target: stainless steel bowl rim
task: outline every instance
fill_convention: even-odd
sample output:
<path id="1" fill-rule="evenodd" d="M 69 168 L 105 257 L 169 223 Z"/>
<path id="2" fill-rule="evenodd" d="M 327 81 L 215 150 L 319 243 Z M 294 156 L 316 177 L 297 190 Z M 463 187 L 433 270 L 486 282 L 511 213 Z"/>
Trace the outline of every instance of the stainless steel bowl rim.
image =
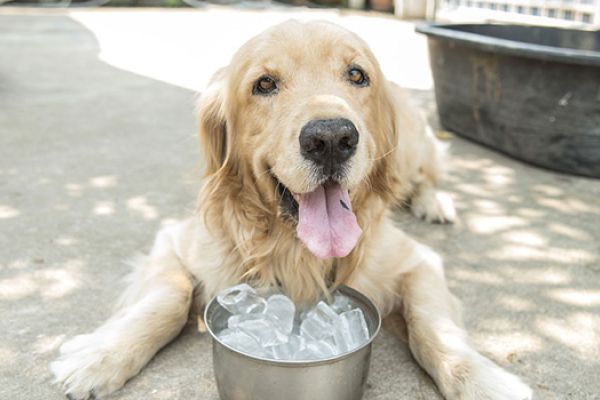
<path id="1" fill-rule="evenodd" d="M 367 342 L 353 350 L 342 353 L 333 357 L 315 360 L 276 360 L 268 358 L 259 357 L 236 349 L 226 344 L 219 340 L 208 321 L 208 312 L 212 304 L 217 301 L 217 296 L 214 296 L 208 303 L 204 311 L 204 319 L 206 327 L 212 338 L 225 348 L 235 353 L 241 354 L 247 357 L 262 363 L 284 367 L 295 367 L 320 365 L 333 363 L 348 357 L 366 347 L 370 345 L 380 331 L 382 320 L 380 312 L 373 302 L 360 292 L 348 286 L 342 285 L 337 289 L 350 292 L 364 302 L 370 305 L 376 311 L 377 325 L 375 329 Z"/>

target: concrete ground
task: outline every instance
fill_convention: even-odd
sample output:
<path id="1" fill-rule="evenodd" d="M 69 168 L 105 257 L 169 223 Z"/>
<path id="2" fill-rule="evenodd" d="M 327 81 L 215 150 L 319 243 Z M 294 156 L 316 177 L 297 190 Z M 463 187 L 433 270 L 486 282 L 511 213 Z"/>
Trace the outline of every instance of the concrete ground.
<path id="1" fill-rule="evenodd" d="M 377 15 L 280 8 L 262 12 L 226 8 L 168 11 L 153 10 L 34 11 L 0 7 L 0 399 L 63 399 L 63 395 L 51 382 L 48 365 L 66 338 L 92 330 L 110 315 L 111 304 L 122 288 L 119 280 L 129 269 L 123 261 L 149 247 L 157 228 L 191 212 L 199 184 L 194 108 L 195 93 L 246 38 L 274 23 L 293 17 L 330 19 L 357 31 L 371 43 L 387 75 L 408 87 L 433 122 L 437 124 L 424 39 L 412 33 L 413 25 Z M 399 210 L 398 223 L 412 235 L 433 246 L 445 259 L 450 287 L 464 302 L 466 324 L 476 347 L 493 360 L 522 377 L 535 389 L 537 399 L 600 399 L 600 181 L 558 174 L 534 168 L 457 138 L 452 138 L 451 170 L 444 186 L 455 200 L 460 218 L 454 226 L 427 225 Z M 211 368 L 211 341 L 190 324 L 176 341 L 158 354 L 149 365 L 110 399 L 218 399 Z M 385 331 L 376 339 L 366 400 L 440 399 L 429 378 L 416 365 L 405 345 Z"/>

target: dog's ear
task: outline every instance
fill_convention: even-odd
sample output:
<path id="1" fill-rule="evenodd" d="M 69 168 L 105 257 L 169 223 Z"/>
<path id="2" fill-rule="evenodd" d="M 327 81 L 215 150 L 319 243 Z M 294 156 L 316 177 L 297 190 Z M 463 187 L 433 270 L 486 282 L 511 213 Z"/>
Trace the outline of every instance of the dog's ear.
<path id="1" fill-rule="evenodd" d="M 411 189 L 411 182 L 412 172 L 415 167 L 415 163 L 420 163 L 422 140 L 423 136 L 421 133 L 424 128 L 417 112 L 413 107 L 402 89 L 394 83 L 384 80 L 381 95 L 379 99 L 379 112 L 378 119 L 379 129 L 382 134 L 378 143 L 378 152 L 371 178 L 372 188 L 378 193 L 388 199 L 395 201 L 405 199 Z"/>
<path id="2" fill-rule="evenodd" d="M 227 126 L 225 114 L 225 101 L 224 97 L 225 93 L 225 69 L 221 69 L 215 74 L 206 90 L 201 94 L 198 107 L 199 117 L 199 132 L 200 142 L 204 156 L 205 164 L 205 176 L 211 175 L 218 171 L 224 163 L 227 152 Z"/>
<path id="3" fill-rule="evenodd" d="M 385 187 L 389 188 L 396 199 L 404 201 L 412 187 L 409 181 L 418 182 L 424 179 L 434 182 L 441 172 L 441 158 L 444 152 L 443 147 L 434 136 L 423 114 L 409 99 L 404 90 L 394 83 L 386 82 L 385 89 L 390 118 L 388 123 L 391 129 L 386 136 L 390 154 L 385 157 L 384 179 L 383 180 Z"/>
<path id="4" fill-rule="evenodd" d="M 397 97 L 398 93 L 395 87 L 390 82 L 384 81 L 380 93 L 376 98 L 377 110 L 376 118 L 378 135 L 376 142 L 377 148 L 375 156 L 370 180 L 373 191 L 389 200 L 393 199 L 399 188 L 398 187 L 401 181 L 399 175 L 401 166 L 398 163 L 398 144 L 401 128 L 398 121 L 402 119 L 402 107 L 401 100 Z"/>

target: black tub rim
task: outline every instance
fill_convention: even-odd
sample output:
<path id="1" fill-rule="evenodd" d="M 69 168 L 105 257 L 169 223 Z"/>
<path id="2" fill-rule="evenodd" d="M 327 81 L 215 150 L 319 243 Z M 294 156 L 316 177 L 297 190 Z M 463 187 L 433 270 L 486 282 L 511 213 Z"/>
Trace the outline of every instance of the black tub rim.
<path id="1" fill-rule="evenodd" d="M 596 66 L 600 66 L 600 52 L 586 50 L 562 48 L 523 42 L 507 39 L 498 38 L 481 34 L 461 31 L 456 29 L 448 29 L 469 26 L 487 26 L 491 25 L 514 26 L 526 27 L 528 25 L 518 24 L 491 23 L 453 24 L 425 23 L 418 23 L 414 29 L 418 32 L 424 34 L 429 37 L 457 42 L 470 47 L 486 51 L 536 59 L 547 61 L 556 61 L 566 63 Z M 558 29 L 562 28 L 540 26 L 541 28 Z M 579 30 L 585 32 L 585 30 Z"/>

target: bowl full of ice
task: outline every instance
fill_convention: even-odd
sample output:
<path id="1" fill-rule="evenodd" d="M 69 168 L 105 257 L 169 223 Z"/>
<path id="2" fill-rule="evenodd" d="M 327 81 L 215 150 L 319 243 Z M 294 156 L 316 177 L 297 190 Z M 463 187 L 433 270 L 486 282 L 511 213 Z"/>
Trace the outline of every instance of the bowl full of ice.
<path id="1" fill-rule="evenodd" d="M 222 400 L 314 400 L 318 399 L 337 400 L 358 400 L 362 398 L 370 366 L 371 344 L 378 332 L 381 324 L 380 314 L 372 302 L 362 294 L 351 288 L 342 285 L 330 297 L 309 306 L 297 306 L 285 295 L 275 290 L 258 291 L 246 284 L 240 284 L 222 291 L 207 305 L 204 316 L 207 329 L 213 338 L 213 365 L 218 390 Z"/>

